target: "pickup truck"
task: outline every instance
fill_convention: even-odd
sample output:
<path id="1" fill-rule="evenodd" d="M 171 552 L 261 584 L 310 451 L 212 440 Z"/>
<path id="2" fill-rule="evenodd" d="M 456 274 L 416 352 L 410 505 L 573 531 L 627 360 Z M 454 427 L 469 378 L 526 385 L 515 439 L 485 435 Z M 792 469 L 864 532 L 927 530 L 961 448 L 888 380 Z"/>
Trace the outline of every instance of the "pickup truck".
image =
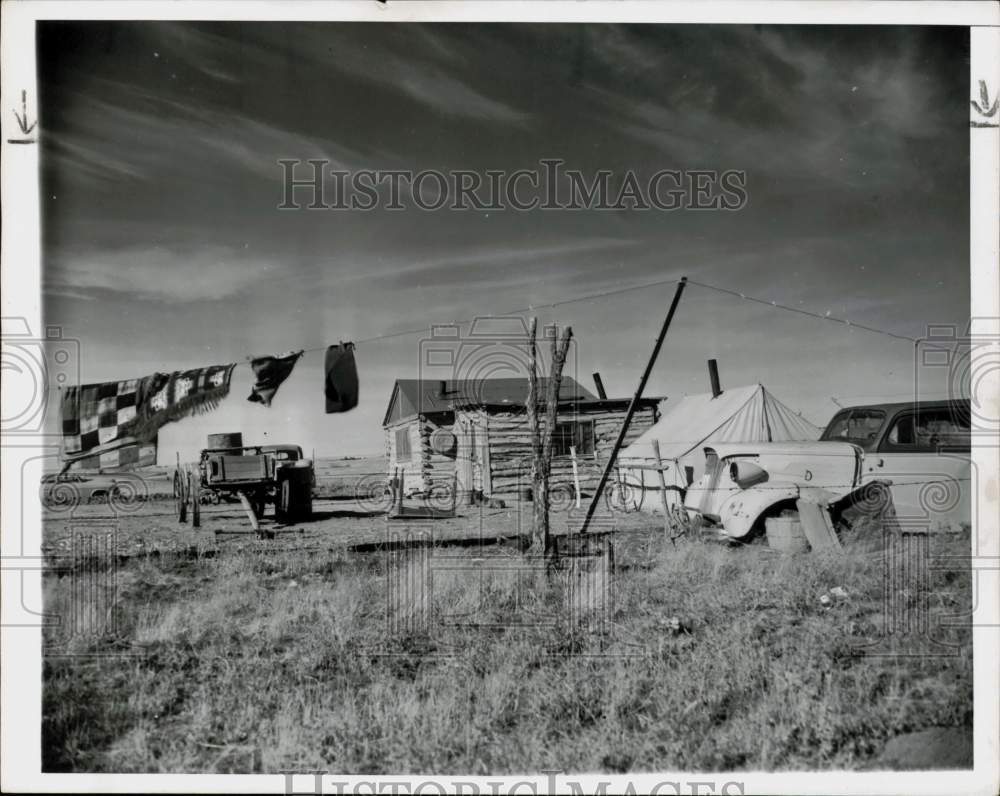
<path id="1" fill-rule="evenodd" d="M 833 526 L 840 522 L 847 507 L 879 511 L 886 510 L 886 495 L 891 496 L 892 510 L 898 523 L 931 529 L 971 522 L 970 404 L 968 399 L 855 406 L 843 409 L 833 417 L 817 442 L 723 443 L 705 447 L 706 474 L 686 490 L 684 504 L 689 515 L 706 525 L 719 527 L 731 538 L 744 540 L 760 533 L 768 517 L 790 516 L 801 498 L 818 503 L 828 511 Z"/>

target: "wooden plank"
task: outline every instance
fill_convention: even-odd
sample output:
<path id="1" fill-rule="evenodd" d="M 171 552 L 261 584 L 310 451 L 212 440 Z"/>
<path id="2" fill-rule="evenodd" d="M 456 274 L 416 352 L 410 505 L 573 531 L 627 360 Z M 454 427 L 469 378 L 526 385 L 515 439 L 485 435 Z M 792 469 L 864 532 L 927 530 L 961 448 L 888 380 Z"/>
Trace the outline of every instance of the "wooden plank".
<path id="1" fill-rule="evenodd" d="M 488 497 L 492 495 L 493 490 L 492 479 L 492 466 L 491 455 L 492 440 L 490 435 L 492 430 L 488 411 L 481 414 L 483 422 L 482 429 L 482 435 L 484 436 L 483 455 L 483 459 L 481 463 L 482 473 L 482 486 L 483 494 Z"/>
<path id="2" fill-rule="evenodd" d="M 248 516 L 250 520 L 253 530 L 259 533 L 260 527 L 258 518 L 249 500 L 244 492 L 241 490 L 237 492 L 240 502 Z"/>
<path id="3" fill-rule="evenodd" d="M 387 518 L 391 520 L 406 519 L 448 519 L 453 518 L 457 515 L 453 509 L 443 509 L 427 506 L 401 506 L 395 511 L 387 515 Z"/>
<path id="4" fill-rule="evenodd" d="M 575 506 L 578 510 L 581 505 L 580 485 L 575 446 L 570 446 L 570 454 L 572 462 L 572 467 L 575 496 Z"/>
<path id="5" fill-rule="evenodd" d="M 827 507 L 807 498 L 800 498 L 796 504 L 801 525 L 808 541 L 814 551 L 829 550 L 842 551 L 842 546 L 837 536 Z"/>

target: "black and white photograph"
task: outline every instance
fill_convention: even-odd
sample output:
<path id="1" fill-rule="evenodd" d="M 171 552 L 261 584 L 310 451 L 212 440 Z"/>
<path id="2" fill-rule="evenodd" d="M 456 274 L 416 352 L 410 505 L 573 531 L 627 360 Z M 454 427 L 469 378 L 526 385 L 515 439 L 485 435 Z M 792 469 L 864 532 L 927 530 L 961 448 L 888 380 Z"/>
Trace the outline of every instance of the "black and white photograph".
<path id="1" fill-rule="evenodd" d="M 1000 453 L 1000 7 L 993 3 L 685 4 L 655 3 L 387 3 L 6 3 L 3 8 L 3 790 L 331 793 L 995 793 L 998 786 L 998 480 Z"/>

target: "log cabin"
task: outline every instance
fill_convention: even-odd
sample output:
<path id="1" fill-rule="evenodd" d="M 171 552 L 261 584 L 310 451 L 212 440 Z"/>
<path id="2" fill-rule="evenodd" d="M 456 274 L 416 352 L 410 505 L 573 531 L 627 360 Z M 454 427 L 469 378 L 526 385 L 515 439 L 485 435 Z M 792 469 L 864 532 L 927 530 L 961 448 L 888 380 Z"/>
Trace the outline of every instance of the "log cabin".
<path id="1" fill-rule="evenodd" d="M 522 495 L 530 485 L 531 444 L 526 409 L 528 382 L 527 377 L 490 379 L 480 381 L 397 379 L 383 421 L 389 476 L 402 469 L 405 493 L 429 493 L 436 488 L 451 487 L 456 475 L 460 501 L 475 495 L 498 497 Z M 570 377 L 564 376 L 560 385 L 557 425 L 553 439 L 553 456 L 550 486 L 555 501 L 573 491 L 573 464 L 570 447 L 574 449 L 582 493 L 595 489 L 629 406 L 630 399 L 598 398 Z M 661 397 L 641 398 L 623 444 L 628 445 L 658 422 Z M 539 377 L 539 394 L 544 397 L 548 378 Z M 544 408 L 539 419 L 544 429 Z"/>

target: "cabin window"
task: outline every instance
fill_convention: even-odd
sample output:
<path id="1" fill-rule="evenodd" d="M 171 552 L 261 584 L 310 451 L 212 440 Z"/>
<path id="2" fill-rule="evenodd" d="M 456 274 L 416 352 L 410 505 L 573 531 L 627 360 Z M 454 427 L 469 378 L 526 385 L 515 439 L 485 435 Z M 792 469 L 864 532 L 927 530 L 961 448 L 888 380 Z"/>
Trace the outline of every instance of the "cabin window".
<path id="1" fill-rule="evenodd" d="M 595 439 L 594 422 L 590 420 L 557 422 L 553 436 L 553 456 L 570 456 L 570 448 L 575 446 L 576 456 L 593 455 L 595 451 Z"/>
<path id="2" fill-rule="evenodd" d="M 404 428 L 396 430 L 395 435 L 395 455 L 396 461 L 410 461 L 412 456 L 411 449 L 410 437 L 408 428 Z"/>

